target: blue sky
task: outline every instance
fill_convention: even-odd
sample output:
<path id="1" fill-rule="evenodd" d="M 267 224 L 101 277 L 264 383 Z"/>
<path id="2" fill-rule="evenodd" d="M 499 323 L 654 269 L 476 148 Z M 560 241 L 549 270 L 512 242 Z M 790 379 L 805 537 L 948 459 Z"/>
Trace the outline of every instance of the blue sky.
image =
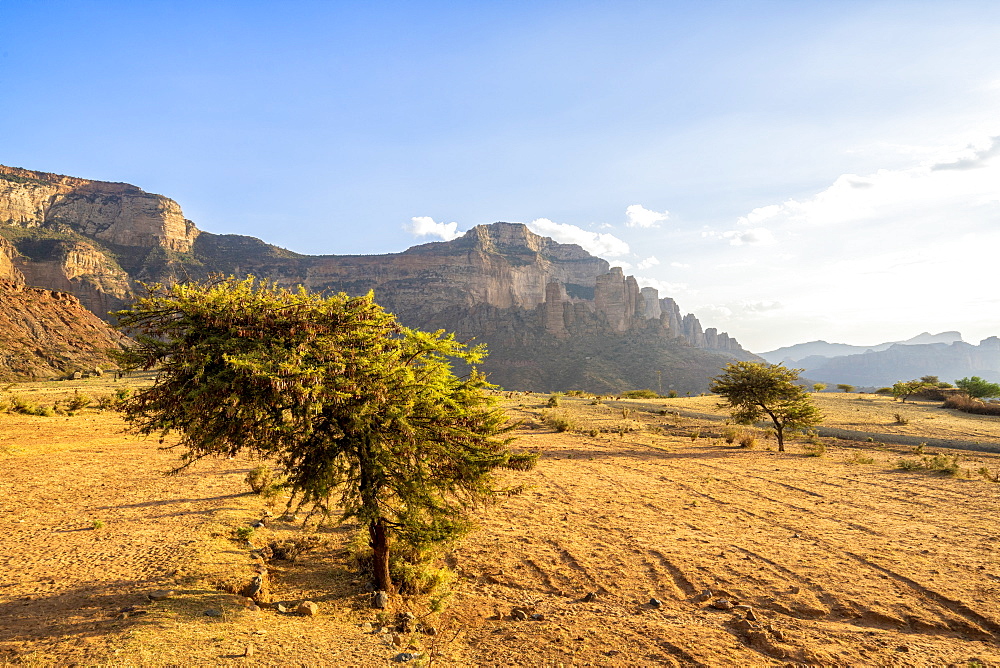
<path id="1" fill-rule="evenodd" d="M 65 2 L 0 0 L 0 163 L 97 179 L 124 181 L 175 199 L 202 230 L 246 234 L 304 253 L 373 253 L 397 251 L 498 220 L 524 222 L 563 241 L 576 241 L 610 260 L 756 351 L 818 338 L 860 344 L 908 338 L 922 331 L 960 330 L 970 342 L 1000 332 L 994 265 L 1000 237 L 1000 99 L 1000 3 L 990 2 L 281 2 Z"/>

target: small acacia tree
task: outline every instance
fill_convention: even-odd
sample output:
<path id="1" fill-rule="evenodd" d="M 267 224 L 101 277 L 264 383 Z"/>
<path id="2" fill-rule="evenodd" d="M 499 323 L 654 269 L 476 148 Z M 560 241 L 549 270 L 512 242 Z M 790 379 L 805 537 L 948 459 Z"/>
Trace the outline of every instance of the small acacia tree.
<path id="1" fill-rule="evenodd" d="M 900 400 L 903 404 L 911 396 L 925 389 L 936 385 L 918 379 L 907 381 L 899 381 L 894 384 L 891 389 L 891 393 L 894 398 Z"/>
<path id="2" fill-rule="evenodd" d="M 735 422 L 749 424 L 767 418 L 771 420 L 778 443 L 778 450 L 784 452 L 784 435 L 786 430 L 794 430 L 818 424 L 822 419 L 820 412 L 812 403 L 808 393 L 801 387 L 795 384 L 801 369 L 789 369 L 781 365 L 747 362 L 732 362 L 722 369 L 723 373 L 714 378 L 710 390 L 726 399 L 719 407 L 728 409 Z"/>
<path id="3" fill-rule="evenodd" d="M 836 387 L 840 390 L 845 393 L 849 393 L 855 391 L 855 386 L 848 384 L 837 384 Z"/>
<path id="4" fill-rule="evenodd" d="M 394 539 L 417 547 L 451 538 L 464 528 L 469 506 L 510 490 L 497 489 L 491 472 L 501 467 L 524 470 L 532 468 L 535 456 L 511 453 L 505 415 L 483 390 L 491 386 L 475 371 L 463 379 L 451 373 L 450 358 L 474 364 L 486 354 L 481 347 L 469 349 L 444 332 L 427 333 L 405 328 L 373 301 L 372 295 L 353 298 L 340 294 L 324 298 L 303 289 L 291 291 L 254 280 L 228 278 L 197 284 L 147 287 L 149 294 L 118 315 L 120 327 L 133 334 L 137 343 L 118 357 L 124 369 L 159 369 L 155 384 L 129 400 L 122 410 L 133 431 L 143 434 L 179 433 L 183 468 L 201 457 L 248 451 L 275 458 L 285 470 L 293 499 L 329 510 L 338 506 L 341 520 L 355 519 L 368 529 L 374 554 L 373 576 L 378 589 L 390 590 L 389 555 Z"/>

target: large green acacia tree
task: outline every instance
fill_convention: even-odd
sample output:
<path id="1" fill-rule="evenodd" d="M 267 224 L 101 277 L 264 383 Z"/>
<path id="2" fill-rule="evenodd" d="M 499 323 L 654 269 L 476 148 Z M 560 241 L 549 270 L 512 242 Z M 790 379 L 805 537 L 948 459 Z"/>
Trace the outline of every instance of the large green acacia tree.
<path id="1" fill-rule="evenodd" d="M 747 362 L 731 362 L 722 369 L 723 373 L 714 378 L 710 390 L 726 399 L 719 407 L 728 409 L 735 422 L 749 424 L 769 417 L 773 425 L 778 444 L 778 450 L 784 452 L 784 431 L 799 429 L 817 424 L 822 420 L 822 415 L 812 403 L 808 393 L 800 386 L 795 384 L 802 369 L 789 369 L 781 365 Z"/>
<path id="2" fill-rule="evenodd" d="M 285 471 L 294 499 L 338 509 L 342 520 L 356 519 L 369 529 L 374 555 L 373 575 L 377 588 L 390 591 L 389 555 L 394 540 L 417 546 L 452 538 L 464 528 L 468 507 L 508 490 L 498 489 L 492 472 L 499 468 L 526 470 L 534 465 L 534 456 L 511 453 L 505 415 L 484 390 L 490 387 L 478 372 L 459 379 L 451 372 L 450 359 L 475 364 L 486 354 L 482 347 L 468 348 L 443 331 L 431 333 L 404 328 L 368 296 L 321 296 L 299 288 L 296 292 L 254 280 L 228 278 L 197 284 L 148 287 L 148 295 L 117 315 L 120 327 L 132 333 L 137 343 L 119 356 L 125 369 L 158 369 L 156 383 L 127 402 L 123 412 L 132 429 L 141 434 L 179 434 L 183 467 L 204 456 L 231 455 L 245 449 L 277 460 Z"/>

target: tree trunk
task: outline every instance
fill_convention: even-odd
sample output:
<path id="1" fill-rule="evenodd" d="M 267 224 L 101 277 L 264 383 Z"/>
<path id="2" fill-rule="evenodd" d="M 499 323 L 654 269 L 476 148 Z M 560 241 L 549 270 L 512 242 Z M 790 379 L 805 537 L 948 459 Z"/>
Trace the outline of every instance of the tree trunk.
<path id="1" fill-rule="evenodd" d="M 389 539 L 384 521 L 380 518 L 370 525 L 370 532 L 373 551 L 373 573 L 376 590 L 390 592 L 392 585 L 389 572 Z"/>
<path id="2" fill-rule="evenodd" d="M 783 435 L 783 426 L 776 426 L 775 431 L 778 444 L 778 452 L 784 452 Z"/>

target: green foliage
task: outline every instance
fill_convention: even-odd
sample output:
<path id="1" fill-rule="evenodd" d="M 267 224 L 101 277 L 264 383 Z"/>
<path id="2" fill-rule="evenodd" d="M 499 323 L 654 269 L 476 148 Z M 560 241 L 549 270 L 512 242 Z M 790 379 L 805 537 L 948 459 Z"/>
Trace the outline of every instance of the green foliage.
<path id="1" fill-rule="evenodd" d="M 375 548 L 374 573 L 378 588 L 392 588 L 388 570 L 391 542 L 417 547 L 454 538 L 466 527 L 469 507 L 512 491 L 496 487 L 493 472 L 500 467 L 524 471 L 534 466 L 535 456 L 510 452 L 507 419 L 486 390 L 492 387 L 474 370 L 462 379 L 451 372 L 450 359 L 475 364 L 486 354 L 482 347 L 468 349 L 444 331 L 429 333 L 405 328 L 375 303 L 371 294 L 354 298 L 341 294 L 325 297 L 300 289 L 292 292 L 251 278 L 241 281 L 231 278 L 206 283 L 147 287 L 149 294 L 118 315 L 119 326 L 133 334 L 136 344 L 117 356 L 123 370 L 159 368 L 155 384 L 129 399 L 122 410 L 132 430 L 141 434 L 179 433 L 183 467 L 205 456 L 230 456 L 242 450 L 273 460 L 285 473 L 293 501 L 326 511 L 338 507 L 341 521 L 354 520 L 367 528 Z"/>
<path id="2" fill-rule="evenodd" d="M 10 398 L 6 407 L 7 412 L 44 417 L 50 417 L 56 414 L 53 406 L 43 406 L 36 403 L 19 395 L 13 394 Z"/>
<path id="3" fill-rule="evenodd" d="M 973 376 L 954 381 L 955 385 L 960 389 L 973 398 L 1000 397 L 1000 384 L 992 383 L 977 376 Z"/>
<path id="4" fill-rule="evenodd" d="M 674 390 L 670 390 L 667 395 L 668 398 L 676 398 L 678 397 L 678 393 Z"/>
<path id="5" fill-rule="evenodd" d="M 899 381 L 894 384 L 891 389 L 892 396 L 896 399 L 898 399 L 904 404 L 907 398 L 920 391 L 932 386 L 922 380 L 912 380 L 910 381 Z"/>
<path id="6" fill-rule="evenodd" d="M 876 390 L 874 394 L 885 395 L 893 395 L 893 388 L 889 387 L 883 387 Z"/>
<path id="7" fill-rule="evenodd" d="M 282 482 L 268 466 L 261 465 L 250 470 L 245 478 L 245 481 L 251 489 L 252 493 L 271 499 L 279 492 L 282 487 Z"/>
<path id="8" fill-rule="evenodd" d="M 660 395 L 653 391 L 648 389 L 644 389 L 640 390 L 632 390 L 622 393 L 622 397 L 626 399 L 648 399 L 659 398 Z"/>
<path id="9" fill-rule="evenodd" d="M 814 383 L 813 386 L 813 391 L 818 393 L 823 391 L 828 387 L 827 384 L 823 383 Z"/>
<path id="10" fill-rule="evenodd" d="M 726 398 L 719 406 L 729 410 L 732 418 L 736 423 L 749 424 L 768 418 L 773 424 L 779 451 L 784 451 L 784 436 L 786 428 L 792 431 L 817 424 L 822 420 L 822 416 L 803 388 L 794 383 L 797 379 L 801 369 L 788 369 L 781 365 L 747 362 L 731 362 L 722 369 L 723 373 L 713 379 L 711 391 Z"/>
<path id="11" fill-rule="evenodd" d="M 840 390 L 845 393 L 849 393 L 855 391 L 855 386 L 848 384 L 837 384 L 836 386 L 838 390 Z"/>
<path id="12" fill-rule="evenodd" d="M 237 528 L 234 533 L 236 539 L 243 541 L 247 541 L 251 538 L 254 533 L 255 529 L 252 527 L 245 526 Z"/>
<path id="13" fill-rule="evenodd" d="M 81 393 L 77 390 L 75 390 L 73 395 L 67 402 L 66 406 L 67 410 L 73 412 L 78 411 L 90 405 L 93 401 L 91 397 L 85 393 Z"/>

